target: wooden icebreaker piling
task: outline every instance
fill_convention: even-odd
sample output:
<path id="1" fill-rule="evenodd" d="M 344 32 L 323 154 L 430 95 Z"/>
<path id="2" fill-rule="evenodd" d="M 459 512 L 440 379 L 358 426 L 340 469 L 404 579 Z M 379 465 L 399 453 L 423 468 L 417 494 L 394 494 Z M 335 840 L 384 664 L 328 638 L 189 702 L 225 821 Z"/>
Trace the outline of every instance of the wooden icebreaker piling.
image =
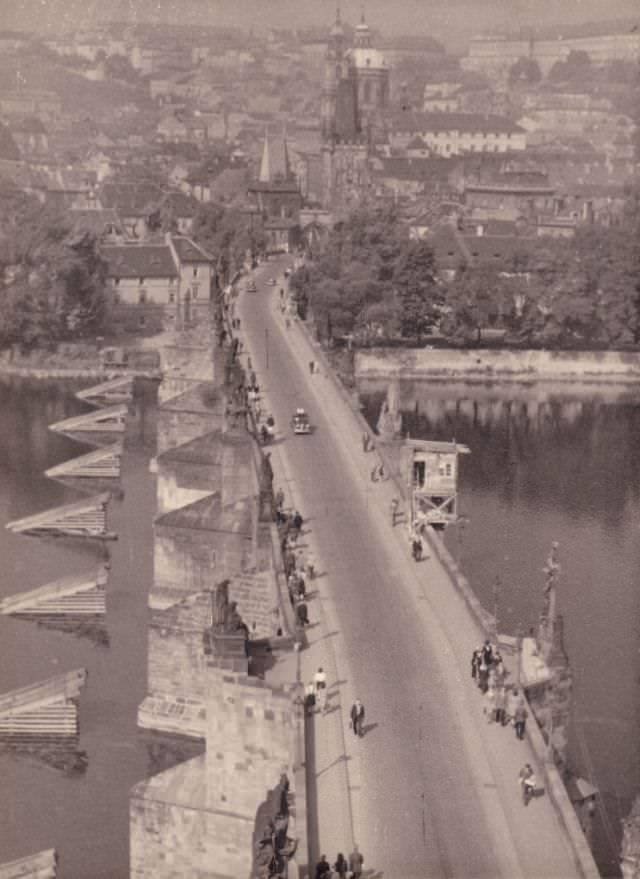
<path id="1" fill-rule="evenodd" d="M 86 669 L 78 669 L 37 683 L 0 695 L 0 739 L 34 737 L 41 738 L 78 736 L 78 719 L 77 702 L 81 690 L 86 683 L 87 673 Z"/>
<path id="2" fill-rule="evenodd" d="M 123 450 L 122 441 L 72 459 L 55 466 L 45 471 L 46 476 L 54 479 L 83 477 L 88 478 L 119 478 L 121 458 Z"/>
<path id="3" fill-rule="evenodd" d="M 0 864 L 0 879 L 55 879 L 57 870 L 57 854 L 54 848 L 16 860 Z"/>
<path id="4" fill-rule="evenodd" d="M 5 526 L 10 532 L 36 536 L 54 536 L 87 537 L 105 539 L 116 539 L 117 535 L 107 530 L 107 507 L 111 496 L 108 491 L 80 501 L 47 510 L 41 513 L 10 522 Z"/>
<path id="5" fill-rule="evenodd" d="M 0 602 L 0 615 L 15 615 L 23 617 L 41 617 L 70 616 L 74 617 L 103 616 L 106 610 L 106 593 L 105 588 L 108 578 L 108 570 L 104 566 L 91 573 L 63 578 L 27 592 L 11 596 Z"/>

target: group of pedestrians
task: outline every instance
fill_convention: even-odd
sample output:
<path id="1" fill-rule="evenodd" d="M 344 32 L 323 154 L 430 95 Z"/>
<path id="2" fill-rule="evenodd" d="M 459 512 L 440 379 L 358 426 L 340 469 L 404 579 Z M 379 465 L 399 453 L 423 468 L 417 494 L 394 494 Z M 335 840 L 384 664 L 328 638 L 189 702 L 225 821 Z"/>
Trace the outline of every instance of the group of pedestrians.
<path id="1" fill-rule="evenodd" d="M 355 879 L 361 879 L 363 867 L 364 858 L 356 844 L 352 852 L 347 859 L 342 853 L 338 853 L 336 860 L 332 866 L 328 861 L 326 855 L 323 854 L 316 866 L 315 873 L 315 879 Z"/>
<path id="2" fill-rule="evenodd" d="M 276 514 L 276 520 L 283 530 L 282 543 L 282 555 L 284 562 L 289 598 L 296 615 L 296 624 L 303 629 L 310 624 L 307 601 L 307 581 L 313 580 L 315 573 L 315 561 L 311 552 L 296 548 L 303 524 L 303 518 L 297 509 L 289 515 L 283 510 L 284 496 L 281 490 L 275 494 Z"/>
<path id="3" fill-rule="evenodd" d="M 489 723 L 496 723 L 502 726 L 513 725 L 517 739 L 523 740 L 528 714 L 524 697 L 517 687 L 506 685 L 506 670 L 498 647 L 487 638 L 483 645 L 472 652 L 471 675 L 484 695 L 483 711 Z"/>
<path id="4" fill-rule="evenodd" d="M 489 723 L 495 723 L 501 726 L 513 726 L 517 740 L 524 740 L 528 712 L 524 696 L 517 686 L 506 685 L 506 672 L 500 650 L 487 638 L 482 646 L 473 651 L 471 662 L 471 676 L 484 695 L 483 711 Z M 527 806 L 538 789 L 534 770 L 529 763 L 525 763 L 518 776 L 518 782 L 521 788 L 524 806 Z"/>

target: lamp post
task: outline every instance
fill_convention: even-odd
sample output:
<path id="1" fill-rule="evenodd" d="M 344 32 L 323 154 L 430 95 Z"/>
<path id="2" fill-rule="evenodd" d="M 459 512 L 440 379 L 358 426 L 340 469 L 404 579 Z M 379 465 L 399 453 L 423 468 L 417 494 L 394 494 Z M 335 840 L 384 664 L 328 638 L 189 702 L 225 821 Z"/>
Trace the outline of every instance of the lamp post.
<path id="1" fill-rule="evenodd" d="M 265 367 L 267 371 L 269 368 L 269 335 L 268 328 L 265 327 Z"/>
<path id="2" fill-rule="evenodd" d="M 497 645 L 498 639 L 498 614 L 499 604 L 502 588 L 501 580 L 499 576 L 496 576 L 492 590 L 493 596 L 493 609 L 495 632 L 495 640 Z"/>
<path id="3" fill-rule="evenodd" d="M 515 637 L 516 641 L 516 687 L 519 691 L 521 685 L 522 669 L 522 656 L 523 634 L 523 628 L 520 622 L 518 623 L 516 629 Z"/>

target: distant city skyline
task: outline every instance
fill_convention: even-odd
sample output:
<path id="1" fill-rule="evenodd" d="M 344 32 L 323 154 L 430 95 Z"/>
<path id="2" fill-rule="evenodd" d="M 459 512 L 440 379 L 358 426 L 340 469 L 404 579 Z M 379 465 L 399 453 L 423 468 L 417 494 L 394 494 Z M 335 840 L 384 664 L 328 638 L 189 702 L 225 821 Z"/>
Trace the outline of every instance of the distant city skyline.
<path id="1" fill-rule="evenodd" d="M 262 34 L 270 27 L 328 26 L 335 15 L 336 0 L 5 0 L 3 26 L 45 32 L 74 31 L 102 21 L 119 20 L 214 26 L 233 26 Z M 343 19 L 355 23 L 363 11 L 371 27 L 391 36 L 402 34 L 430 35 L 442 41 L 449 50 L 462 51 L 469 38 L 482 31 L 500 29 L 512 31 L 525 28 L 555 25 L 559 27 L 592 21 L 634 18 L 640 19 L 637 0 L 611 0 L 605 7 L 601 0 L 471 0 L 365 0 L 339 0 Z"/>

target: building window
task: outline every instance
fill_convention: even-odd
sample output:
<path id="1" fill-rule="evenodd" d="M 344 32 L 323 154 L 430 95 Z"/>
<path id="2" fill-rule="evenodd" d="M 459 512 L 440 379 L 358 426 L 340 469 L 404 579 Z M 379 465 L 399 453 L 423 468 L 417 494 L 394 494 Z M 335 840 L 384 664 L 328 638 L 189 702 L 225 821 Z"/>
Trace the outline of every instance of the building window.
<path id="1" fill-rule="evenodd" d="M 113 303 L 116 304 L 120 303 L 121 299 L 121 297 L 119 293 L 117 292 L 115 292 L 113 296 Z"/>
<path id="2" fill-rule="evenodd" d="M 145 290 L 140 290 L 139 293 L 139 304 L 145 304 L 147 300 L 147 291 Z"/>
<path id="3" fill-rule="evenodd" d="M 145 280 L 144 276 L 139 278 L 139 283 L 140 285 L 144 284 Z"/>
<path id="4" fill-rule="evenodd" d="M 140 328 L 141 328 L 145 327 L 146 323 L 146 319 L 145 315 L 141 314 L 138 319 L 138 323 Z"/>
<path id="5" fill-rule="evenodd" d="M 194 278 L 198 277 L 198 272 L 199 270 L 197 266 L 193 268 L 193 276 Z"/>
<path id="6" fill-rule="evenodd" d="M 199 287 L 194 285 L 192 288 L 192 294 L 194 299 L 198 298 L 199 288 Z"/>
<path id="7" fill-rule="evenodd" d="M 175 292 L 171 291 L 169 291 L 168 298 L 169 303 L 175 303 Z"/>
<path id="8" fill-rule="evenodd" d="M 115 286 L 119 286 L 120 282 L 120 278 L 118 277 L 117 276 L 114 280 L 114 284 Z"/>

